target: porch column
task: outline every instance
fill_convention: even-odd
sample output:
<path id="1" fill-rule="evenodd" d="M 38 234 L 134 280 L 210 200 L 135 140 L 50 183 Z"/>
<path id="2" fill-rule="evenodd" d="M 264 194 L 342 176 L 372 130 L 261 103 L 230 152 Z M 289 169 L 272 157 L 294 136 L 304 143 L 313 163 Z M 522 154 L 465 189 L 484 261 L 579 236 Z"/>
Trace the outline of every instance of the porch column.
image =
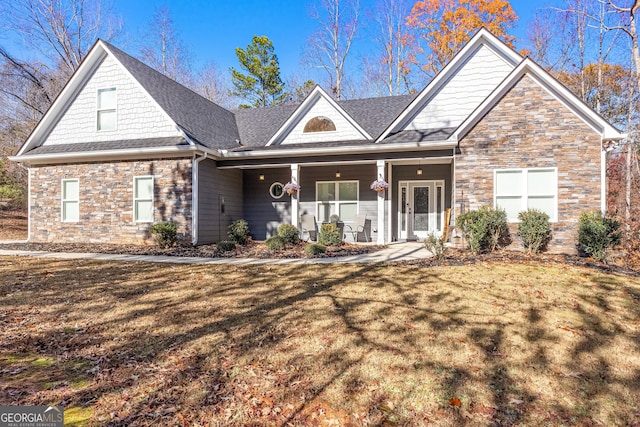
<path id="1" fill-rule="evenodd" d="M 385 229 L 384 213 L 385 203 L 385 192 L 383 191 L 377 193 L 377 230 L 378 228 L 377 237 L 377 244 L 382 245 L 385 243 L 384 233 Z M 385 160 L 377 160 L 377 179 L 385 179 Z"/>
<path id="2" fill-rule="evenodd" d="M 291 195 L 291 217 L 292 223 L 297 229 L 300 226 L 299 221 L 299 195 L 300 191 Z M 295 184 L 299 183 L 299 164 L 290 164 L 291 172 L 291 182 Z"/>

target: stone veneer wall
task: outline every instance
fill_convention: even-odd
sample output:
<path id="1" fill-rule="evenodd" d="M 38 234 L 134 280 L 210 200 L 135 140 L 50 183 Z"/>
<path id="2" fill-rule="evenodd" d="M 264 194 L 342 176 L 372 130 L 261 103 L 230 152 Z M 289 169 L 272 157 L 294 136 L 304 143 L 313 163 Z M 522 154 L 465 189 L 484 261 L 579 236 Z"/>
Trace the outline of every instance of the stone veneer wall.
<path id="1" fill-rule="evenodd" d="M 461 202 L 464 201 L 466 211 L 477 209 L 481 205 L 493 205 L 494 181 L 494 169 L 514 168 L 558 167 L 558 222 L 552 224 L 553 236 L 549 250 L 575 253 L 576 226 L 579 215 L 586 210 L 599 210 L 601 206 L 601 151 L 600 136 L 566 107 L 529 77 L 525 75 L 467 135 L 460 143 L 461 154 L 456 156 L 456 218 L 460 212 Z M 518 224 L 510 224 L 514 245 L 519 246 L 516 234 Z"/>
<path id="2" fill-rule="evenodd" d="M 168 160 L 127 161 L 100 163 L 57 165 L 30 168 L 31 188 L 31 223 L 30 242 L 45 242 L 104 243 L 134 244 L 150 243 L 149 223 L 135 223 L 133 217 L 133 180 L 135 176 L 150 175 L 154 176 L 154 222 L 170 221 L 177 222 L 179 237 L 191 242 L 192 174 L 192 159 L 166 159 Z M 61 222 L 61 180 L 79 178 L 79 222 Z"/>

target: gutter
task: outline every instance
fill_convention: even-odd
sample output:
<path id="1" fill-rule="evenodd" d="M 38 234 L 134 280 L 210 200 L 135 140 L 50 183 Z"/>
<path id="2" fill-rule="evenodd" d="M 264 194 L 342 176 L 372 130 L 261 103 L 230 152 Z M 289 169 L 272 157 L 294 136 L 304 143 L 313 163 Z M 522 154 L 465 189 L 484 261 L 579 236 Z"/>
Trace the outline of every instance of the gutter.
<path id="1" fill-rule="evenodd" d="M 194 154 L 192 169 L 192 205 L 191 209 L 192 213 L 192 245 L 196 245 L 198 241 L 198 230 L 199 224 L 198 220 L 199 212 L 199 193 L 198 166 L 200 162 L 208 157 L 208 155 L 205 151 L 202 156 L 198 157 Z"/>
<path id="2" fill-rule="evenodd" d="M 21 163 L 39 164 L 56 163 L 69 163 L 75 161 L 101 161 L 148 158 L 148 156 L 161 156 L 165 155 L 169 156 L 182 157 L 200 152 L 216 156 L 216 152 L 201 146 L 190 145 L 186 146 L 182 146 L 175 146 L 151 148 L 146 148 L 115 150 L 107 150 L 87 152 L 59 153 L 10 156 L 9 160 Z"/>
<path id="3" fill-rule="evenodd" d="M 445 141 L 420 143 L 374 144 L 362 146 L 325 147 L 318 151 L 312 151 L 308 148 L 301 148 L 277 150 L 239 151 L 219 150 L 224 159 L 254 157 L 267 157 L 265 158 L 296 156 L 300 155 L 309 156 L 321 156 L 335 154 L 349 154 L 390 151 L 391 152 L 414 151 L 417 149 L 431 149 L 435 150 L 440 149 L 455 148 L 458 142 L 447 140 Z"/>

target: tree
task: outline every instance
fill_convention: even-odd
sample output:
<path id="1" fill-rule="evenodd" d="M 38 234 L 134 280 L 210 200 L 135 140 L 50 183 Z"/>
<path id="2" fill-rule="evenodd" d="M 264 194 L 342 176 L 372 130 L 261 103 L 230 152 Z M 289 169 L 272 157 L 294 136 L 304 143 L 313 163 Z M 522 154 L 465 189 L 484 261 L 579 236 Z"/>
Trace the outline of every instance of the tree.
<path id="1" fill-rule="evenodd" d="M 232 101 L 229 95 L 228 81 L 215 64 L 211 63 L 200 70 L 194 78 L 194 90 L 205 98 L 217 104 L 226 108 L 232 108 Z"/>
<path id="2" fill-rule="evenodd" d="M 141 59 L 148 65 L 170 78 L 190 87 L 194 86 L 193 76 L 191 72 L 191 67 L 192 59 L 190 53 L 183 43 L 174 27 L 174 23 L 166 6 L 162 6 L 155 11 L 153 18 L 148 25 L 148 30 L 144 39 L 148 43 L 141 48 Z"/>
<path id="3" fill-rule="evenodd" d="M 320 28 L 308 39 L 307 60 L 311 67 L 325 70 L 329 80 L 329 84 L 336 99 L 342 99 L 345 79 L 345 66 L 350 53 L 353 41 L 358 30 L 359 20 L 359 0 L 321 0 L 321 10 L 314 8 L 311 15 L 319 24 Z"/>
<path id="4" fill-rule="evenodd" d="M 597 63 L 589 63 L 579 72 L 560 72 L 555 74 L 557 78 L 576 94 L 582 93 L 582 98 L 584 102 L 610 122 L 622 128 L 626 127 L 629 113 L 629 87 L 635 86 L 633 70 L 620 64 L 605 63 L 601 65 Z"/>
<path id="5" fill-rule="evenodd" d="M 286 101 L 287 95 L 284 91 L 285 86 L 281 79 L 279 64 L 272 42 L 267 36 L 253 36 L 252 41 L 246 49 L 236 48 L 236 53 L 242 70 L 246 71 L 246 75 L 232 67 L 231 72 L 233 89 L 231 93 L 249 101 L 251 104 L 241 104 L 241 108 L 261 107 L 281 104 Z"/>
<path id="6" fill-rule="evenodd" d="M 30 55 L 23 58 L 0 46 L 0 148 L 19 145 L 23 142 L 51 104 L 69 77 L 82 61 L 97 38 L 101 37 L 108 40 L 115 36 L 119 27 L 117 20 L 103 20 L 103 13 L 109 15 L 109 11 L 104 11 L 100 0 L 17 0 L 0 2 L 0 12 L 4 17 L 3 28 L 18 35 L 22 43 L 23 55 Z"/>
<path id="7" fill-rule="evenodd" d="M 431 78 L 449 62 L 454 56 L 470 39 L 473 34 L 482 27 L 486 28 L 499 38 L 512 47 L 516 38 L 508 34 L 508 30 L 514 26 L 518 17 L 507 0 L 419 0 L 414 5 L 407 19 L 407 25 L 417 33 L 413 55 L 424 55 L 424 61 L 421 69 Z"/>
<path id="8" fill-rule="evenodd" d="M 411 9 L 408 0 L 379 0 L 369 14 L 370 19 L 375 25 L 373 39 L 377 41 L 381 49 L 380 55 L 372 61 L 367 61 L 367 80 L 371 82 L 370 78 L 381 79 L 387 95 L 396 95 L 408 93 L 411 85 L 408 81 L 408 75 L 410 71 L 411 60 L 409 48 L 410 38 L 405 23 Z M 375 70 L 375 65 L 379 66 L 380 70 Z"/>
<path id="9" fill-rule="evenodd" d="M 295 85 L 290 84 L 289 87 L 296 86 L 292 94 L 291 99 L 292 103 L 299 103 L 305 100 L 310 93 L 315 89 L 316 85 L 313 79 L 309 79 L 302 83 L 303 84 Z"/>

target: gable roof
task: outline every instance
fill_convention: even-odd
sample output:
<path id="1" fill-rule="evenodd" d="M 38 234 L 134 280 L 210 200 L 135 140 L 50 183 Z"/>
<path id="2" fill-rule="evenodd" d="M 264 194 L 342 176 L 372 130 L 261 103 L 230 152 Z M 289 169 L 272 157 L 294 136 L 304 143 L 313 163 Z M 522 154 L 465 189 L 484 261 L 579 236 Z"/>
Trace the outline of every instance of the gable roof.
<path id="1" fill-rule="evenodd" d="M 270 146 L 279 142 L 288 134 L 299 121 L 316 103 L 320 99 L 324 99 L 354 127 L 356 131 L 362 135 L 364 139 L 372 139 L 370 135 L 365 131 L 357 121 L 331 98 L 320 86 L 317 85 L 307 96 L 304 100 L 292 113 L 288 118 L 270 138 L 266 145 Z"/>
<path id="2" fill-rule="evenodd" d="M 208 148 L 228 148 L 236 145 L 235 141 L 239 137 L 233 113 L 221 107 L 157 71 L 108 43 L 101 41 L 123 66 L 140 84 L 144 89 L 180 128 L 191 138 Z"/>
<path id="3" fill-rule="evenodd" d="M 335 101 L 337 105 L 352 117 L 373 139 L 377 138 L 387 125 L 391 121 L 406 108 L 416 95 L 405 95 L 351 100 Z M 240 136 L 242 146 L 253 147 L 266 146 L 267 143 L 301 105 L 299 104 L 270 107 L 234 110 Z M 308 148 L 321 147 L 323 143 L 309 143 Z M 354 144 L 371 142 L 366 140 L 350 142 Z"/>
<path id="4" fill-rule="evenodd" d="M 454 57 L 414 99 L 409 106 L 400 113 L 386 128 L 377 138 L 375 142 L 380 142 L 392 132 L 397 132 L 404 121 L 421 108 L 428 102 L 430 98 L 440 90 L 465 62 L 479 47 L 483 45 L 489 48 L 506 62 L 510 64 L 514 67 L 522 60 L 522 56 L 506 45 L 485 28 L 481 28 L 471 39 Z"/>
<path id="5" fill-rule="evenodd" d="M 18 152 L 17 156 L 24 154 L 42 143 L 52 128 L 66 110 L 68 103 L 72 102 L 88 81 L 107 55 L 111 55 L 133 79 L 150 99 L 187 139 L 211 149 L 232 147 L 236 145 L 235 140 L 239 138 L 233 113 L 206 99 L 108 43 L 99 39 L 89 52 Z M 77 145 L 75 151 L 81 150 L 83 146 Z"/>
<path id="6" fill-rule="evenodd" d="M 529 58 L 525 58 L 503 81 L 458 127 L 449 137 L 449 141 L 458 141 L 466 135 L 502 98 L 524 75 L 530 76 L 542 87 L 550 93 L 564 105 L 572 111 L 596 132 L 602 135 L 602 140 L 617 140 L 625 138 L 626 134 L 622 133 L 591 108 L 539 65 Z"/>

